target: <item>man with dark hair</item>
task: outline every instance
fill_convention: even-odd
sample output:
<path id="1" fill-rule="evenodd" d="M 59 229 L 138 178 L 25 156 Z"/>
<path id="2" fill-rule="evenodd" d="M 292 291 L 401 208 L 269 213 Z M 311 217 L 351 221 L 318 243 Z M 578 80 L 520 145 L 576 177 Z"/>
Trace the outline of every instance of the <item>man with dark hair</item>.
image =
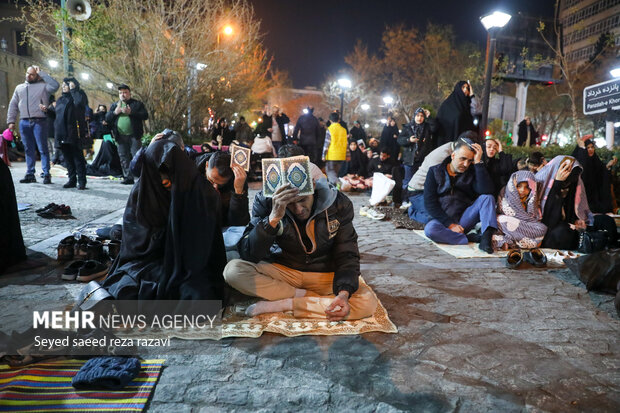
<path id="1" fill-rule="evenodd" d="M 440 164 L 429 168 L 424 187 L 424 204 L 426 210 L 432 219 L 425 225 L 425 235 L 435 242 L 457 245 L 468 244 L 467 234 L 479 221 L 482 226 L 482 235 L 479 241 L 479 248 L 489 254 L 493 253 L 492 236 L 497 227 L 497 222 L 495 208 L 494 185 L 483 162 L 483 151 L 481 146 L 466 138 L 459 138 L 451 155 Z M 474 236 L 470 236 L 470 240 L 474 240 Z"/>
<path id="2" fill-rule="evenodd" d="M 222 227 L 235 226 L 245 226 L 250 220 L 249 211 L 248 188 L 246 180 L 247 175 L 245 171 L 241 166 L 234 164 L 231 167 L 231 158 L 229 153 L 217 151 L 213 153 L 207 153 L 200 156 L 195 160 L 200 171 L 205 171 L 205 175 L 208 180 L 218 192 L 221 200 L 222 209 L 220 214 Z"/>
<path id="3" fill-rule="evenodd" d="M 277 189 L 272 199 L 258 192 L 253 205 L 252 220 L 246 228 L 238 247 L 241 259 L 230 261 L 224 272 L 225 279 L 229 285 L 247 295 L 259 297 L 264 300 L 248 307 L 246 315 L 255 316 L 263 313 L 293 311 L 294 317 L 307 318 L 326 318 L 330 321 L 350 320 L 370 317 L 377 307 L 377 300 L 367 286 L 359 283 L 360 259 L 356 233 L 352 222 L 354 215 L 352 202 L 324 180 L 316 182 L 314 195 L 300 196 L 298 189 L 286 184 Z"/>
<path id="4" fill-rule="evenodd" d="M 353 140 L 357 142 L 361 140 L 364 144 L 365 146 L 366 144 L 367 136 L 365 131 L 362 127 L 359 121 L 360 120 L 355 120 L 353 126 L 350 131 L 351 136 Z"/>
<path id="5" fill-rule="evenodd" d="M 310 159 L 311 162 L 315 163 L 317 158 L 317 145 L 320 135 L 320 127 L 318 119 L 313 115 L 314 107 L 308 106 L 305 114 L 299 117 L 293 132 L 293 137 L 299 139 L 300 145 L 303 149 L 305 153 Z"/>
<path id="6" fill-rule="evenodd" d="M 326 164 L 326 171 L 328 179 L 331 184 L 336 185 L 338 181 L 338 176 L 340 169 L 349 156 L 348 151 L 347 130 L 339 123 L 340 117 L 337 112 L 332 112 L 330 115 L 330 119 L 331 123 L 327 129 L 322 155 L 322 159 Z"/>
<path id="7" fill-rule="evenodd" d="M 370 160 L 368 166 L 368 176 L 372 177 L 374 173 L 383 173 L 386 177 L 395 181 L 395 186 L 392 191 L 392 194 L 394 205 L 399 207 L 402 203 L 402 186 L 403 174 L 401 166 L 391 158 L 389 148 L 385 147 L 382 147 L 379 156 Z"/>
<path id="8" fill-rule="evenodd" d="M 26 72 L 26 79 L 24 83 L 17 85 L 8 107 L 7 119 L 8 129 L 13 130 L 18 112 L 20 116 L 19 131 L 24 145 L 27 169 L 25 177 L 19 183 L 32 183 L 36 182 L 35 174 L 36 152 L 37 147 L 41 155 L 41 165 L 44 175 L 43 184 L 51 184 L 48 138 L 48 119 L 43 110 L 50 104 L 50 97 L 59 87 L 59 83 L 37 66 L 29 66 Z"/>
<path id="9" fill-rule="evenodd" d="M 129 168 L 130 163 L 132 159 L 141 147 L 141 140 L 143 133 L 143 121 L 148 120 L 148 113 L 143 103 L 131 97 L 131 91 L 128 85 L 122 84 L 118 86 L 119 97 L 119 101 L 112 104 L 105 118 L 106 122 L 110 127 L 118 146 L 118 150 L 124 177 L 123 184 L 129 184 L 133 185 L 134 179 Z"/>

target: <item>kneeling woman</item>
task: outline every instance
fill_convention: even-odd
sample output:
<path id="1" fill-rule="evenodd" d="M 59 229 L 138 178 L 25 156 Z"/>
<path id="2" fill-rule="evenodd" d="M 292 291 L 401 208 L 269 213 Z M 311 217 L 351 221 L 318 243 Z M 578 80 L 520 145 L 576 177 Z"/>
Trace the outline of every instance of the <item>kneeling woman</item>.
<path id="1" fill-rule="evenodd" d="M 536 181 L 542 185 L 541 207 L 543 214 L 542 221 L 548 228 L 547 234 L 543 240 L 542 247 L 571 250 L 577 248 L 579 243 L 579 231 L 592 230 L 603 230 L 608 231 L 610 243 L 615 244 L 617 238 L 615 222 L 612 218 L 606 215 L 593 215 L 589 208 L 583 183 L 581 179 L 582 167 L 572 156 L 557 156 L 536 173 Z"/>
<path id="2" fill-rule="evenodd" d="M 534 174 L 529 171 L 517 171 L 511 175 L 506 186 L 500 193 L 498 199 L 498 232 L 493 236 L 493 240 L 495 249 L 503 249 L 516 248 L 531 249 L 540 247 L 548 228 L 541 222 L 541 215 L 538 192 Z"/>
<path id="3" fill-rule="evenodd" d="M 223 271 L 226 261 L 225 249 L 221 230 L 218 221 L 219 198 L 213 186 L 200 174 L 195 165 L 183 152 L 182 146 L 170 139 L 153 140 L 144 153 L 140 178 L 131 191 L 123 219 L 123 239 L 120 253 L 103 285 L 115 298 L 130 300 L 134 299 L 215 300 L 223 299 L 224 284 Z"/>

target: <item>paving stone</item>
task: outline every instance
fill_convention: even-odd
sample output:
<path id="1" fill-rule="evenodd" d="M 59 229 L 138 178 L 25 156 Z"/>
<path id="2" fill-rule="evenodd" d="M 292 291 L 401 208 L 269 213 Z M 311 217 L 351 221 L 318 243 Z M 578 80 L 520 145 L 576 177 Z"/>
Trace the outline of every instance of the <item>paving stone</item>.
<path id="1" fill-rule="evenodd" d="M 610 296 L 589 294 L 579 279 L 565 269 L 505 269 L 500 258 L 456 259 L 410 231 L 394 228 L 391 222 L 377 222 L 357 216 L 358 207 L 367 203 L 367 194 L 351 196 L 356 212 L 354 223 L 358 231 L 362 274 L 374 290 L 400 332 L 396 334 L 371 333 L 360 336 L 310 336 L 289 338 L 267 333 L 258 339 L 230 338 L 215 342 L 174 340 L 179 347 L 190 349 L 185 355 L 162 353 L 166 365 L 147 410 L 159 412 L 236 411 L 240 412 L 327 411 L 385 412 L 408 411 L 450 412 L 489 411 L 588 411 L 597 412 L 616 411 L 620 401 L 620 325 Z M 19 202 L 32 202 L 33 210 L 50 202 L 70 203 L 78 220 L 62 221 L 41 220 L 29 211 L 20 213 L 26 243 L 55 258 L 56 240 L 78 225 L 97 219 L 105 221 L 120 218 L 130 189 L 116 182 L 89 180 L 89 191 L 62 191 L 60 181 L 51 186 L 16 184 Z M 59 275 L 63 267 L 48 259 L 45 267 L 26 273 L 0 276 L 0 300 L 37 303 L 47 300 L 71 301 L 81 289 L 81 284 L 60 282 Z M 3 314 L 3 326 L 21 322 Z M 18 163 L 13 170 L 14 180 L 20 179 L 23 174 Z M 258 191 L 252 184 L 250 198 Z"/>

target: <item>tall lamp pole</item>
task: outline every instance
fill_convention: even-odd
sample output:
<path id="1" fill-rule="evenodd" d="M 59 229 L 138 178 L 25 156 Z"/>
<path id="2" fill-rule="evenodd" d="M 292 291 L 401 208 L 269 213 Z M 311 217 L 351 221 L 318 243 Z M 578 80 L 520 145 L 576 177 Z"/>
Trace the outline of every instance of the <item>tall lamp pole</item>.
<path id="1" fill-rule="evenodd" d="M 343 119 L 344 115 L 343 111 L 344 109 L 344 96 L 345 90 L 350 89 L 352 85 L 352 83 L 350 79 L 346 78 L 341 78 L 339 79 L 338 80 L 338 84 L 340 88 L 340 112 L 341 120 Z"/>
<path id="2" fill-rule="evenodd" d="M 63 69 L 66 76 L 71 77 L 73 74 L 73 68 L 72 63 L 69 58 L 68 49 L 68 43 L 69 41 L 67 36 L 68 30 L 66 22 L 67 17 L 66 0 L 61 0 L 62 26 L 62 31 L 61 35 L 63 51 Z"/>
<path id="3" fill-rule="evenodd" d="M 492 73 L 493 71 L 493 60 L 495 53 L 496 41 L 498 32 L 508 23 L 511 18 L 509 14 L 497 11 L 480 17 L 481 24 L 484 26 L 488 33 L 487 60 L 486 65 L 485 82 L 483 94 L 483 100 L 482 119 L 480 125 L 480 130 L 482 134 L 487 129 L 488 123 L 488 117 L 490 94 Z"/>

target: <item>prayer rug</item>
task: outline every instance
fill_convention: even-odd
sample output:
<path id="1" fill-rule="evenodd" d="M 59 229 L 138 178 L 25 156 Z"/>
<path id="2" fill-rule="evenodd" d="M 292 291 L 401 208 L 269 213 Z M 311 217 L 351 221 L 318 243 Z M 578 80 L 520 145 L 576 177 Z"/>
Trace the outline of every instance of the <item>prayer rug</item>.
<path id="1" fill-rule="evenodd" d="M 143 410 L 158 380 L 164 360 L 158 359 L 141 361 L 141 370 L 138 376 L 127 386 L 122 390 L 117 391 L 105 390 L 98 391 L 88 390 L 78 390 L 72 387 L 71 380 L 87 360 L 63 360 L 42 362 L 19 368 L 12 368 L 6 365 L 0 365 L 0 411 L 39 412 L 96 412 L 103 411 L 114 412 L 139 411 Z"/>
<path id="2" fill-rule="evenodd" d="M 60 178 L 64 178 L 68 177 L 68 176 L 66 168 L 60 165 L 55 165 L 50 167 L 50 175 L 53 177 Z M 112 180 L 116 177 L 110 176 L 95 176 L 87 175 L 87 179 L 100 180 Z"/>
<path id="3" fill-rule="evenodd" d="M 350 321 L 331 322 L 323 319 L 307 319 L 295 318 L 291 313 L 274 313 L 264 314 L 251 318 L 229 317 L 225 314 L 221 329 L 197 329 L 176 330 L 166 333 L 159 333 L 146 330 L 136 336 L 132 332 L 130 336 L 145 338 L 157 338 L 168 337 L 189 340 L 211 339 L 216 340 L 229 337 L 238 337 L 257 338 L 266 332 L 279 334 L 289 337 L 308 335 L 356 335 L 371 332 L 398 333 L 397 327 L 390 320 L 386 310 L 377 297 L 378 304 L 374 316 L 363 319 Z M 374 291 L 369 287 L 374 296 Z M 124 336 L 120 332 L 118 336 Z"/>
<path id="4" fill-rule="evenodd" d="M 476 243 L 469 243 L 465 245 L 454 245 L 437 243 L 429 239 L 425 234 L 423 230 L 414 230 L 413 232 L 436 245 L 440 249 L 458 259 L 475 258 L 502 258 L 506 256 L 509 251 L 498 250 L 491 254 L 481 251 Z M 557 266 L 564 266 L 563 259 L 566 258 L 575 258 L 583 254 L 577 252 L 543 248 L 541 249 L 547 257 L 548 263 Z"/>

